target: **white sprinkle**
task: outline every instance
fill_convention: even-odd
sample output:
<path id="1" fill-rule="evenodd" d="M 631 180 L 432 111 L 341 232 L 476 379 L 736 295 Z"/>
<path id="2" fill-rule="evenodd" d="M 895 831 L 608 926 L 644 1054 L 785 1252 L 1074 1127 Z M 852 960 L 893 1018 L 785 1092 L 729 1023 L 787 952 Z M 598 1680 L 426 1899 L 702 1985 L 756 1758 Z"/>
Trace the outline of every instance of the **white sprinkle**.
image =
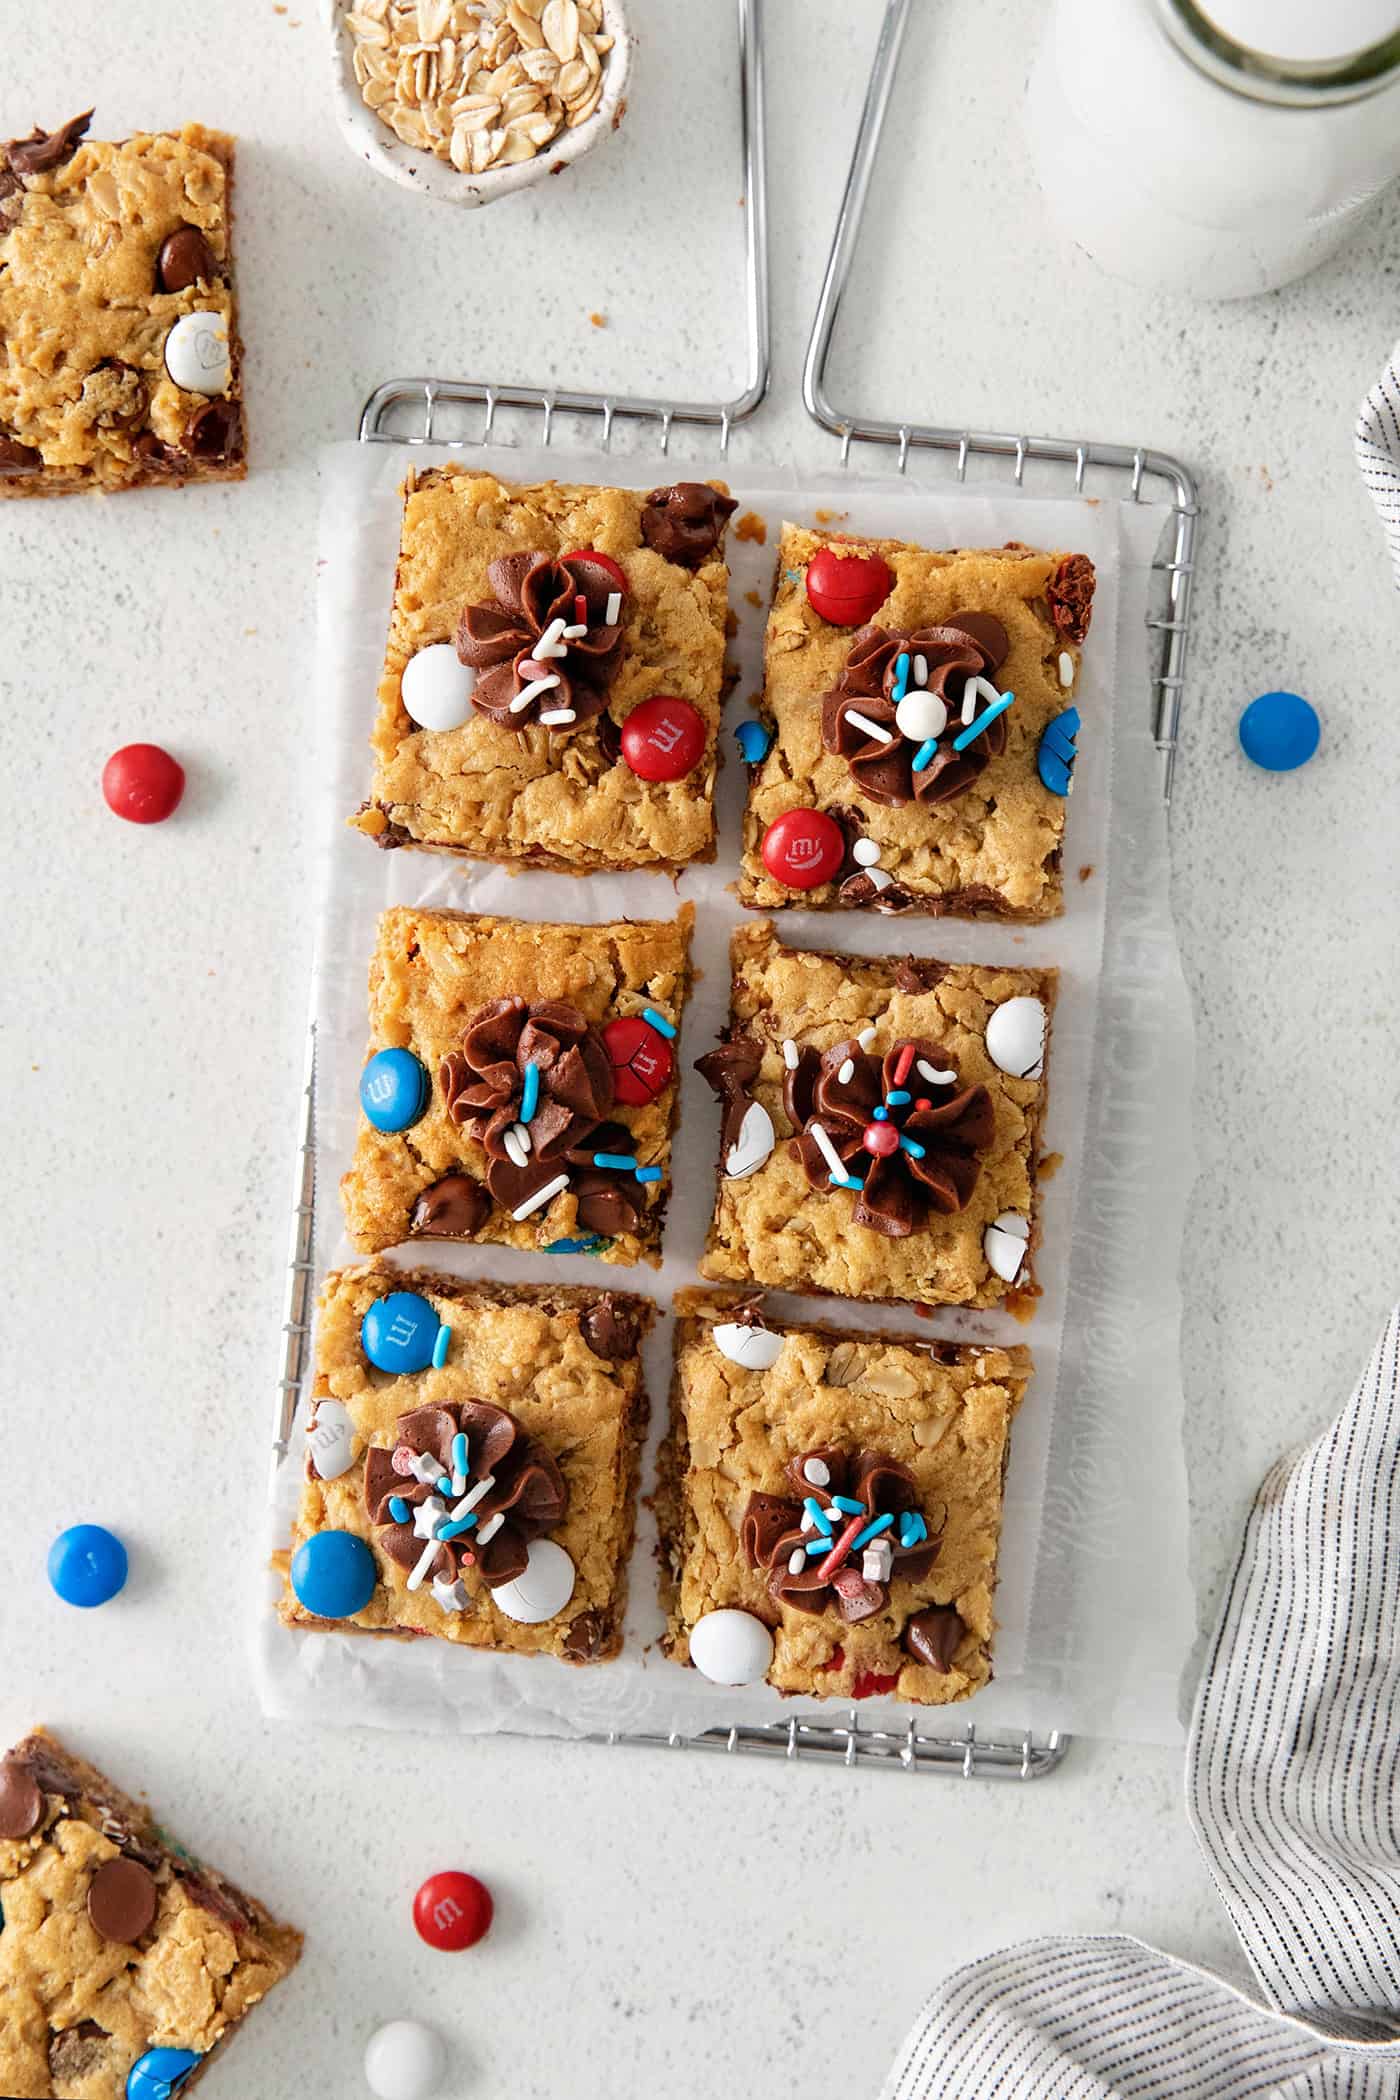
<path id="1" fill-rule="evenodd" d="M 522 1123 L 518 1122 L 512 1127 L 513 1133 L 527 1154 L 532 1151 L 532 1140 L 528 1126 Z"/>
<path id="2" fill-rule="evenodd" d="M 975 675 L 967 680 L 964 690 L 961 719 L 964 727 L 976 717 L 979 699 L 986 707 L 996 704 L 1002 696 L 998 688 L 987 679 L 979 675 Z"/>
<path id="3" fill-rule="evenodd" d="M 567 625 L 562 630 L 565 640 L 575 640 L 586 636 L 588 632 L 587 623 Z"/>
<path id="4" fill-rule="evenodd" d="M 849 1058 L 843 1062 L 838 1071 L 838 1082 L 843 1085 L 848 1085 L 853 1078 L 855 1069 L 853 1060 Z"/>
<path id="5" fill-rule="evenodd" d="M 886 1536 L 870 1542 L 864 1551 L 862 1566 L 862 1573 L 865 1580 L 880 1583 L 888 1582 L 892 1571 L 892 1549 Z"/>
<path id="6" fill-rule="evenodd" d="M 410 1471 L 421 1484 L 434 1485 L 441 1476 L 443 1470 L 439 1461 L 429 1453 L 413 1454 L 410 1465 Z"/>
<path id="7" fill-rule="evenodd" d="M 813 1138 L 827 1163 L 830 1171 L 843 1181 L 847 1178 L 845 1166 L 823 1126 L 819 1123 L 814 1122 L 809 1125 L 808 1134 Z"/>
<path id="8" fill-rule="evenodd" d="M 520 1206 L 511 1212 L 514 1222 L 521 1222 L 549 1202 L 568 1186 L 568 1174 L 560 1174 L 532 1195 Z"/>
<path id="9" fill-rule="evenodd" d="M 859 866 L 868 867 L 875 865 L 880 859 L 882 849 L 877 841 L 867 838 L 862 838 L 855 841 L 852 847 L 852 855 Z"/>
<path id="10" fill-rule="evenodd" d="M 808 1533 L 815 1529 L 815 1521 L 810 1512 L 804 1508 L 802 1516 L 800 1528 L 803 1533 Z"/>
<path id="11" fill-rule="evenodd" d="M 891 885 L 892 879 L 886 871 L 877 866 L 871 866 L 864 871 L 878 892 Z"/>
<path id="12" fill-rule="evenodd" d="M 494 1476 L 488 1475 L 474 1485 L 471 1489 L 451 1510 L 451 1520 L 455 1522 L 474 1509 L 494 1485 Z"/>
<path id="13" fill-rule="evenodd" d="M 829 1487 L 830 1481 L 830 1470 L 826 1463 L 818 1457 L 810 1457 L 803 1463 L 803 1477 L 809 1484 L 821 1488 Z"/>
<path id="14" fill-rule="evenodd" d="M 801 1572 L 805 1568 L 807 1557 L 804 1549 L 798 1547 L 789 1555 L 788 1566 L 789 1572 L 795 1575 Z"/>
<path id="15" fill-rule="evenodd" d="M 541 652 L 553 655 L 566 631 L 566 620 L 558 616 L 549 625 L 531 653 L 537 660 Z M 565 653 L 562 649 L 559 654 Z"/>
<path id="16" fill-rule="evenodd" d="M 888 744 L 894 741 L 892 734 L 855 710 L 848 710 L 845 716 L 845 720 L 863 732 L 883 743 Z"/>
<path id="17" fill-rule="evenodd" d="M 785 1039 L 782 1046 L 785 1065 L 790 1070 L 797 1070 L 799 1063 L 799 1056 L 796 1044 L 792 1038 Z"/>
<path id="18" fill-rule="evenodd" d="M 413 1510 L 413 1529 L 415 1536 L 431 1540 L 435 1538 L 439 1524 L 446 1520 L 446 1506 L 438 1495 L 431 1495 Z"/>
<path id="19" fill-rule="evenodd" d="M 424 1581 L 440 1550 L 436 1541 L 431 1539 L 424 1548 L 419 1560 L 408 1576 L 407 1586 L 410 1591 L 417 1591 Z"/>
<path id="20" fill-rule="evenodd" d="M 530 702 L 543 692 L 556 687 L 562 682 L 557 674 L 549 674 L 544 677 L 531 682 L 510 701 L 509 712 L 521 712 Z"/>
<path id="21" fill-rule="evenodd" d="M 527 1163 L 527 1155 L 518 1135 L 519 1125 L 510 1127 L 504 1134 L 504 1144 L 509 1160 L 519 1169 L 523 1169 Z"/>
<path id="22" fill-rule="evenodd" d="M 873 1043 L 877 1032 L 872 1024 L 859 1032 L 857 1039 L 862 1049 L 868 1051 Z"/>
<path id="23" fill-rule="evenodd" d="M 921 653 L 916 653 L 913 660 L 913 685 L 922 689 L 927 686 L 928 668 L 926 656 Z"/>
<path id="24" fill-rule="evenodd" d="M 477 1543 L 483 1545 L 488 1544 L 502 1527 L 504 1520 L 503 1514 L 498 1512 L 481 1527 L 477 1535 Z"/>
<path id="25" fill-rule="evenodd" d="M 567 656 L 568 652 L 567 644 L 561 640 L 548 645 L 542 640 L 532 647 L 532 660 L 539 662 L 561 659 Z"/>
<path id="26" fill-rule="evenodd" d="M 1073 685 L 1075 672 L 1074 658 L 1066 651 L 1061 651 L 1058 658 L 1058 673 L 1061 686 L 1067 690 Z"/>
<path id="27" fill-rule="evenodd" d="M 614 591 L 608 597 L 605 613 L 605 624 L 610 626 L 620 623 L 622 600 L 621 593 Z"/>
<path id="28" fill-rule="evenodd" d="M 465 1612 L 471 1608 L 469 1595 L 460 1577 L 449 1583 L 436 1576 L 433 1581 L 432 1592 L 435 1601 L 443 1611 Z"/>
<path id="29" fill-rule="evenodd" d="M 572 722 L 576 719 L 576 710 L 566 708 L 544 712 L 539 716 L 540 723 L 544 726 L 552 726 Z"/>
<path id="30" fill-rule="evenodd" d="M 916 1067 L 922 1077 L 934 1084 L 947 1084 L 953 1082 L 957 1076 L 956 1071 L 951 1069 L 946 1071 L 938 1069 L 927 1060 L 919 1059 Z"/>

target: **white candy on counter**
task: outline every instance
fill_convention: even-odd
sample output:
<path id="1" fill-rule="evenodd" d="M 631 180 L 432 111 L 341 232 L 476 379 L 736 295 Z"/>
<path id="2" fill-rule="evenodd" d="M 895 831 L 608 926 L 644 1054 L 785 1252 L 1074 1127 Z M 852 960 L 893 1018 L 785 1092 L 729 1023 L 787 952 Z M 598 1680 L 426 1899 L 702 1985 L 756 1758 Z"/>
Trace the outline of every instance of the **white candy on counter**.
<path id="1" fill-rule="evenodd" d="M 447 2067 L 447 2053 L 441 2037 L 426 2024 L 413 2020 L 395 2020 L 378 2029 L 367 2044 L 364 2060 L 365 2078 L 377 2100 L 432 2100 L 441 2090 Z"/>
<path id="2" fill-rule="evenodd" d="M 895 718 L 896 726 L 904 738 L 917 743 L 940 736 L 947 726 L 948 712 L 946 705 L 938 695 L 922 689 L 908 691 L 896 707 Z"/>
<path id="3" fill-rule="evenodd" d="M 720 1353 L 727 1359 L 747 1369 L 761 1371 L 770 1368 L 777 1360 L 783 1349 L 783 1337 L 759 1326 L 736 1323 L 719 1323 L 711 1329 L 712 1338 Z"/>
<path id="4" fill-rule="evenodd" d="M 350 1469 L 353 1457 L 353 1423 L 348 1410 L 342 1402 L 332 1398 L 323 1398 L 317 1402 L 313 1420 L 307 1432 L 308 1447 L 314 1469 L 319 1478 L 326 1480 L 338 1478 Z"/>
<path id="5" fill-rule="evenodd" d="M 1038 1078 L 1042 1075 L 1046 1029 L 1046 1012 L 1041 1000 L 1022 994 L 1005 1001 L 995 1008 L 988 1020 L 985 1032 L 986 1049 L 994 1064 L 1004 1073 L 1020 1078 Z"/>
<path id="6" fill-rule="evenodd" d="M 491 1601 L 509 1618 L 518 1623 L 537 1624 L 556 1617 L 567 1605 L 573 1593 L 576 1577 L 575 1565 L 562 1547 L 546 1537 L 529 1542 L 527 1569 L 513 1581 L 490 1590 Z"/>
<path id="7" fill-rule="evenodd" d="M 461 662 L 452 643 L 441 642 L 419 649 L 405 665 L 401 681 L 401 702 L 412 720 L 426 730 L 444 732 L 462 726 L 472 714 L 471 698 L 476 686 L 476 672 Z"/>
<path id="8" fill-rule="evenodd" d="M 1014 1283 L 1019 1275 L 1026 1257 L 1030 1230 L 1029 1220 L 1018 1212 L 1008 1211 L 1002 1213 L 985 1229 L 983 1243 L 984 1255 L 996 1275 L 1009 1283 Z"/>
<path id="9" fill-rule="evenodd" d="M 725 1608 L 707 1614 L 696 1623 L 689 1636 L 690 1659 L 695 1668 L 713 1682 L 733 1686 L 744 1685 L 764 1679 L 773 1659 L 773 1638 L 768 1628 L 749 1612 Z"/>
<path id="10" fill-rule="evenodd" d="M 775 1143 L 775 1130 L 767 1109 L 755 1100 L 746 1110 L 737 1138 L 730 1148 L 725 1161 L 725 1173 L 728 1178 L 744 1178 L 757 1170 L 771 1154 Z"/>
<path id="11" fill-rule="evenodd" d="M 212 397 L 226 393 L 232 376 L 227 320 L 222 314 L 210 312 L 195 312 L 179 317 L 167 334 L 164 347 L 164 360 L 170 380 L 182 390 Z"/>

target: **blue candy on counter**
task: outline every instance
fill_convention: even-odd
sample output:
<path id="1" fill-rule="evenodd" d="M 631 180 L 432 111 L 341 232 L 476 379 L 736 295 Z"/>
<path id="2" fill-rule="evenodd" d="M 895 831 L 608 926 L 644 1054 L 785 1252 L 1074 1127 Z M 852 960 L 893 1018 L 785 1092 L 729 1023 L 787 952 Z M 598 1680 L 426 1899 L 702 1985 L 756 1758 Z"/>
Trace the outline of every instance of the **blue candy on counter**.
<path id="1" fill-rule="evenodd" d="M 1247 757 L 1262 769 L 1274 772 L 1291 771 L 1305 764 L 1316 752 L 1320 739 L 1320 722 L 1317 712 L 1302 695 L 1278 689 L 1258 696 L 1242 712 L 1238 727 L 1239 741 Z"/>
<path id="2" fill-rule="evenodd" d="M 421 1120 L 431 1101 L 431 1080 L 425 1065 L 410 1051 L 403 1048 L 390 1048 L 376 1053 L 363 1068 L 359 1085 L 360 1104 L 366 1117 L 377 1130 L 390 1133 L 406 1130 Z"/>
<path id="3" fill-rule="evenodd" d="M 1053 719 L 1043 731 L 1038 749 L 1037 762 L 1039 777 L 1046 788 L 1056 796 L 1067 797 L 1071 790 L 1073 769 L 1078 755 L 1075 740 L 1081 724 L 1079 710 L 1069 706 Z"/>
<path id="4" fill-rule="evenodd" d="M 48 1554 L 47 1573 L 54 1591 L 64 1602 L 88 1610 L 108 1602 L 122 1590 L 128 1577 L 128 1557 L 124 1545 L 114 1534 L 99 1525 L 83 1524 L 68 1528 L 55 1539 Z"/>
<path id="5" fill-rule="evenodd" d="M 131 2068 L 126 2081 L 126 2100 L 171 2100 L 190 2073 L 201 2061 L 200 2053 L 169 2047 L 158 2047 L 144 2053 Z"/>
<path id="6" fill-rule="evenodd" d="M 361 1325 L 361 1340 L 366 1356 L 375 1368 L 401 1376 L 422 1371 L 435 1363 L 441 1322 L 430 1302 L 417 1293 L 399 1290 L 375 1301 L 364 1314 Z"/>
<path id="7" fill-rule="evenodd" d="M 291 1580 L 295 1595 L 306 1610 L 319 1618 L 338 1619 L 352 1616 L 368 1603 L 377 1582 L 377 1568 L 370 1547 L 355 1534 L 338 1529 L 312 1533 L 297 1549 L 291 1562 Z"/>
<path id="8" fill-rule="evenodd" d="M 760 763 L 767 755 L 773 743 L 773 732 L 756 720 L 747 720 L 737 725 L 734 733 L 744 762 L 749 765 Z"/>

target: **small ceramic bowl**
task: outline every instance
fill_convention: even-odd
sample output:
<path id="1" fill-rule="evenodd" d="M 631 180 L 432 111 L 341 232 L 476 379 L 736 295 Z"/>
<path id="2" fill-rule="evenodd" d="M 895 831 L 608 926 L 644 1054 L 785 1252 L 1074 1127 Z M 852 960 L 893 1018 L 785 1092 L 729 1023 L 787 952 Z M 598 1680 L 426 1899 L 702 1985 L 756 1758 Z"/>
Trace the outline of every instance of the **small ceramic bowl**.
<path id="1" fill-rule="evenodd" d="M 477 174 L 460 172 L 427 148 L 405 145 L 363 100 L 353 69 L 353 38 L 343 24 L 348 0 L 321 0 L 322 19 L 329 39 L 336 113 L 340 131 L 352 151 L 380 174 L 405 187 L 433 197 L 472 207 L 484 205 L 542 180 L 585 155 L 619 125 L 626 110 L 626 90 L 635 43 L 620 0 L 603 0 L 603 26 L 615 42 L 604 60 L 602 99 L 591 117 L 574 129 L 565 129 L 531 159 Z"/>

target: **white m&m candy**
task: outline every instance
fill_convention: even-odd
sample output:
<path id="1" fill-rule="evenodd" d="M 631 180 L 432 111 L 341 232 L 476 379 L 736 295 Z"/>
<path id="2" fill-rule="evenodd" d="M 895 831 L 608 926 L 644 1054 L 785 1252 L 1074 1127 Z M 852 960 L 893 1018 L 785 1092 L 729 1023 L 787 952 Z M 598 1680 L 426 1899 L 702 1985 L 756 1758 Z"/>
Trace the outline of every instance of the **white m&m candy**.
<path id="1" fill-rule="evenodd" d="M 711 1330 L 712 1338 L 720 1353 L 728 1360 L 746 1369 L 763 1371 L 771 1367 L 782 1353 L 783 1337 L 760 1326 L 740 1323 L 718 1323 Z"/>
<path id="2" fill-rule="evenodd" d="M 1020 1078 L 1039 1078 L 1042 1074 L 1046 1028 L 1046 1010 L 1040 999 L 1027 995 L 1014 997 L 998 1005 L 989 1017 L 985 1032 L 986 1048 L 993 1062 L 1003 1073 Z"/>
<path id="3" fill-rule="evenodd" d="M 335 1398 L 325 1397 L 317 1402 L 313 1421 L 307 1432 L 308 1450 L 317 1476 L 323 1480 L 339 1478 L 350 1469 L 353 1457 L 353 1423 L 347 1407 Z"/>
<path id="4" fill-rule="evenodd" d="M 569 1555 L 552 1540 L 540 1538 L 529 1543 L 527 1569 L 513 1581 L 489 1590 L 492 1601 L 510 1620 L 525 1624 L 542 1623 L 557 1616 L 567 1605 L 573 1593 L 576 1577 L 575 1567 Z"/>
<path id="5" fill-rule="evenodd" d="M 376 2031 L 366 2048 L 364 2062 L 366 2081 L 377 2100 L 432 2100 L 440 2092 L 447 2066 L 446 2048 L 437 2032 L 418 2020 L 394 2020 Z"/>
<path id="6" fill-rule="evenodd" d="M 738 1609 L 725 1608 L 708 1613 L 695 1623 L 689 1637 L 690 1660 L 697 1670 L 714 1682 L 735 1687 L 763 1680 L 773 1659 L 773 1638 L 768 1628 L 752 1614 Z"/>
<path id="7" fill-rule="evenodd" d="M 1021 1214 L 1009 1211 L 1000 1214 L 985 1230 L 983 1244 L 985 1258 L 996 1275 L 1008 1283 L 1014 1283 L 1019 1275 L 1026 1259 L 1030 1230 L 1029 1220 Z"/>
<path id="8" fill-rule="evenodd" d="M 772 1153 L 775 1142 L 775 1129 L 767 1110 L 760 1101 L 750 1103 L 743 1117 L 738 1134 L 725 1159 L 724 1170 L 727 1178 L 744 1178 L 756 1171 Z"/>
<path id="9" fill-rule="evenodd" d="M 440 732 L 452 730 L 467 722 L 472 712 L 471 700 L 476 684 L 476 672 L 461 662 L 452 643 L 435 643 L 417 651 L 404 668 L 401 683 L 402 704 L 412 720 L 422 728 Z"/>
<path id="10" fill-rule="evenodd" d="M 225 394 L 231 381 L 231 364 L 227 318 L 221 314 L 210 312 L 195 312 L 183 316 L 174 323 L 166 338 L 164 349 L 165 365 L 171 381 L 183 390 L 211 397 Z"/>

